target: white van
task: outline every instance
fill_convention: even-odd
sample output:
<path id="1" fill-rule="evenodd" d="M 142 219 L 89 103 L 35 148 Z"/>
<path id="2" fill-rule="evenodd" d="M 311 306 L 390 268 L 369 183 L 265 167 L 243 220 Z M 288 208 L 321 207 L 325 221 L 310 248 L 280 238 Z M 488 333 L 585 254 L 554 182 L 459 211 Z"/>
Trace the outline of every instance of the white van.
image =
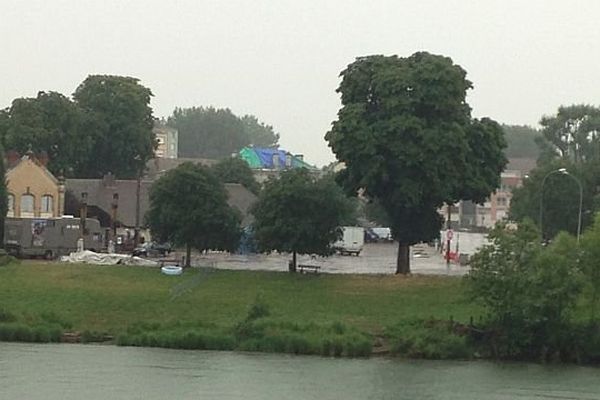
<path id="1" fill-rule="evenodd" d="M 350 255 L 354 254 L 358 256 L 363 249 L 364 241 L 364 230 L 362 227 L 350 226 L 346 226 L 341 228 L 343 232 L 341 239 L 337 241 L 333 244 L 333 248 L 337 251 L 342 255 L 346 254 Z"/>

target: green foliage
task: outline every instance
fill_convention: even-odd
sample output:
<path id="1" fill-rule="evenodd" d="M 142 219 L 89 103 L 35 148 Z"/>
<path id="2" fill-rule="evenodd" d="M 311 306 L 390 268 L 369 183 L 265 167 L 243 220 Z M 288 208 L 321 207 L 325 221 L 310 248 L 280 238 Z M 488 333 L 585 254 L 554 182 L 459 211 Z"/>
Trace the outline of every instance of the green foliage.
<path id="1" fill-rule="evenodd" d="M 591 293 L 591 305 L 590 309 L 591 313 L 591 320 L 596 321 L 597 315 L 598 303 L 600 300 L 600 214 L 596 214 L 593 225 L 582 235 L 580 244 L 581 252 L 579 259 L 581 267 L 585 277 L 586 287 Z"/>
<path id="2" fill-rule="evenodd" d="M 278 145 L 279 134 L 275 133 L 273 127 L 260 122 L 254 115 L 246 115 L 241 118 L 244 128 L 244 132 L 247 138 L 249 145 L 253 145 L 257 147 L 273 147 Z"/>
<path id="3" fill-rule="evenodd" d="M 259 121 L 256 117 L 249 115 L 240 118 L 228 109 L 218 109 L 211 107 L 194 107 L 190 108 L 176 108 L 167 123 L 179 131 L 179 157 L 186 157 L 209 158 L 217 159 L 229 157 L 234 153 L 238 153 L 242 148 L 250 144 L 267 147 L 277 145 L 279 135 L 273 132 L 273 128 Z"/>
<path id="4" fill-rule="evenodd" d="M 39 92 L 35 98 L 25 98 L 15 99 L 9 109 L 4 110 L 4 124 L 0 123 L 0 134 L 5 149 L 16 151 L 22 155 L 30 150 L 37 154 L 46 154 L 49 160 L 48 165 L 49 170 L 58 176 L 62 174 L 69 177 L 74 176 L 84 177 L 93 175 L 93 171 L 89 170 L 90 159 L 95 156 L 91 153 L 97 138 L 97 131 L 94 127 L 98 124 L 91 115 L 86 113 L 75 103 L 61 94 L 54 92 Z"/>
<path id="5" fill-rule="evenodd" d="M 355 193 L 360 189 L 368 199 L 376 199 L 390 217 L 393 234 L 403 248 L 415 243 L 431 240 L 439 235 L 441 220 L 436 211 L 444 202 L 453 203 L 460 199 L 482 202 L 500 183 L 500 173 L 507 162 L 502 150 L 506 147 L 501 127 L 491 119 L 472 120 L 466 100 L 466 93 L 471 87 L 464 70 L 446 57 L 419 52 L 407 58 L 376 56 L 358 58 L 341 73 L 342 81 L 338 90 L 341 95 L 342 107 L 326 138 L 338 160 L 345 163 L 346 169 L 341 172 L 339 179 L 350 192 Z M 407 256 L 404 266 L 399 256 L 398 272 L 409 272 Z"/>
<path id="6" fill-rule="evenodd" d="M 150 106 L 151 91 L 140 84 L 137 78 L 105 75 L 89 75 L 79 86 L 72 96 L 80 108 L 95 118 L 96 139 L 93 146 L 93 156 L 87 162 L 91 164 L 89 168 L 95 175 L 100 176 L 110 172 L 121 178 L 132 178 L 140 176 L 144 169 L 147 161 L 153 157 L 156 146 L 156 142 L 153 130 L 153 118 Z"/>
<path id="7" fill-rule="evenodd" d="M 583 190 L 582 219 L 583 229 L 591 223 L 591 210 L 596 210 L 599 204 L 598 196 L 594 194 L 593 188 L 600 184 L 600 164 L 590 164 L 584 170 L 564 160 L 555 160 L 551 163 L 539 165 L 536 169 L 532 170 L 527 178 L 523 182 L 523 186 L 515 189 L 511 201 L 510 218 L 515 221 L 521 221 L 527 218 L 536 222 L 539 229 L 540 219 L 540 206 L 543 207 L 542 219 L 543 238 L 552 238 L 562 230 L 576 235 L 578 227 L 580 191 L 576 179 L 581 182 Z M 568 176 L 557 171 L 561 168 L 566 168 L 572 176 Z"/>
<path id="8" fill-rule="evenodd" d="M 237 246 L 240 235 L 239 225 L 241 218 L 238 212 L 230 207 L 227 202 L 227 193 L 223 185 L 209 168 L 191 163 L 185 163 L 169 171 L 153 184 L 150 193 L 150 207 L 145 217 L 148 225 L 154 235 L 162 240 L 168 240 L 176 245 L 193 247 L 201 251 L 209 249 L 233 251 Z"/>
<path id="9" fill-rule="evenodd" d="M 60 326 L 56 325 L 40 325 L 33 327 L 20 323 L 0 323 L 0 341 L 38 342 L 44 343 L 53 342 L 60 342 L 62 334 L 62 330 Z"/>
<path id="10" fill-rule="evenodd" d="M 304 169 L 296 169 L 283 172 L 279 178 L 268 181 L 252 211 L 255 217 L 254 228 L 255 236 L 260 250 L 265 251 L 274 250 L 291 253 L 329 255 L 332 251 L 331 245 L 340 235 L 340 227 L 344 219 L 354 211 L 354 204 L 347 199 L 341 189 L 330 179 L 317 179 Z"/>
<path id="11" fill-rule="evenodd" d="M 409 320 L 400 322 L 386 329 L 386 337 L 390 340 L 393 354 L 411 358 L 440 359 L 471 359 L 474 355 L 474 349 L 469 343 L 466 335 L 459 335 L 455 330 L 454 324 L 450 322 L 434 320 L 420 320 Z"/>
<path id="12" fill-rule="evenodd" d="M 240 158 L 233 157 L 223 159 L 213 166 L 213 170 L 216 176 L 224 183 L 238 183 L 242 185 L 247 189 L 256 195 L 260 190 L 260 186 L 254 177 L 252 170 L 246 162 Z"/>
<path id="13" fill-rule="evenodd" d="M 73 96 L 74 101 L 56 92 L 39 92 L 35 98 L 20 98 L 13 101 L 11 107 L 0 112 L 0 137 L 5 149 L 25 154 L 29 149 L 38 154 L 46 154 L 49 160 L 48 169 L 57 176 L 85 178 L 100 177 L 109 171 L 121 178 L 137 177 L 142 171 L 148 159 L 153 156 L 156 143 L 152 132 L 153 122 L 152 111 L 149 105 L 151 94 L 150 90 L 144 87 L 134 78 L 116 76 L 94 75 L 87 78 L 79 86 Z"/>
<path id="14" fill-rule="evenodd" d="M 600 161 L 600 108 L 589 105 L 580 104 L 580 105 L 563 106 L 559 107 L 557 114 L 552 116 L 545 116 L 540 120 L 544 142 L 540 142 L 543 146 L 542 160 L 547 160 L 559 158 L 578 164 L 594 161 Z"/>
<path id="15" fill-rule="evenodd" d="M 472 298 L 484 305 L 488 313 L 487 327 L 492 331 L 491 343 L 497 356 L 510 357 L 543 358 L 552 353 L 561 349 L 570 319 L 570 314 L 574 309 L 581 293 L 582 283 L 581 274 L 577 264 L 577 245 L 574 238 L 566 234 L 559 234 L 549 246 L 544 248 L 539 241 L 539 235 L 532 223 L 524 222 L 515 230 L 510 230 L 500 224 L 488 235 L 491 243 L 485 246 L 471 258 L 471 271 L 467 278 L 468 289 Z"/>
<path id="16" fill-rule="evenodd" d="M 542 137 L 540 131 L 532 127 L 524 125 L 510 125 L 502 124 L 502 126 L 507 144 L 505 151 L 506 158 L 523 158 L 538 159 L 541 150 L 537 143 Z"/>

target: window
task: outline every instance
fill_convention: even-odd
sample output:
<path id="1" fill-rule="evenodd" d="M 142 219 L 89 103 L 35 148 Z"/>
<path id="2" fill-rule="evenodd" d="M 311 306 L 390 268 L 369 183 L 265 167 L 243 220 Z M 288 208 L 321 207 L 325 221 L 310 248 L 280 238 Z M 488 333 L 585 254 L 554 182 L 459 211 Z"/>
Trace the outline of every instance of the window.
<path id="1" fill-rule="evenodd" d="M 53 213 L 53 197 L 50 195 L 43 195 L 41 199 L 41 213 Z"/>
<path id="2" fill-rule="evenodd" d="M 31 214 L 31 216 L 33 216 L 34 210 L 34 196 L 30 194 L 24 194 L 21 196 L 20 207 L 21 216 L 25 216 L 27 214 Z"/>
<path id="3" fill-rule="evenodd" d="M 10 217 L 14 216 L 14 207 L 15 197 L 14 195 L 9 193 L 8 196 L 8 211 L 7 216 L 11 216 Z"/>

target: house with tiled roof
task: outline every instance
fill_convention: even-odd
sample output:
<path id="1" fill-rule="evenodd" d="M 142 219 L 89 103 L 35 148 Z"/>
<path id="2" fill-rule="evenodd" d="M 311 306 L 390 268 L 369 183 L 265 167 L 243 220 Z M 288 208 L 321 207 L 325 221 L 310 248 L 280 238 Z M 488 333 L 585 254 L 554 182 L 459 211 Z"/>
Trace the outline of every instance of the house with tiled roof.
<path id="1" fill-rule="evenodd" d="M 63 182 L 56 178 L 45 166 L 46 157 L 36 157 L 31 151 L 20 157 L 16 152 L 9 152 L 7 159 L 8 169 L 5 177 L 7 185 L 8 199 L 8 217 L 27 218 L 53 218 L 62 216 L 64 209 L 64 198 L 65 190 Z"/>

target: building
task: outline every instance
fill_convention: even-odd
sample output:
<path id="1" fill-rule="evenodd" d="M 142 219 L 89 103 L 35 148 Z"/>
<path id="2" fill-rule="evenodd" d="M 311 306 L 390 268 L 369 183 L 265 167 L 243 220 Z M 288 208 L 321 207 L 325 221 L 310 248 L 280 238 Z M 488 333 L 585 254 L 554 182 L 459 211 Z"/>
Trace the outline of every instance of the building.
<path id="1" fill-rule="evenodd" d="M 479 205 L 468 201 L 461 202 L 459 207 L 460 223 L 460 227 L 474 227 L 491 228 L 499 221 L 507 219 L 509 214 L 510 206 L 514 190 L 522 185 L 523 178 L 536 166 L 536 160 L 528 158 L 511 158 L 505 171 L 501 173 L 501 185 L 495 192 L 491 194 L 484 204 Z"/>
<path id="2" fill-rule="evenodd" d="M 64 212 L 65 185 L 51 173 L 45 166 L 44 157 L 37 158 L 31 151 L 21 157 L 14 153 L 8 157 L 8 168 L 6 175 L 8 198 L 8 217 L 29 218 L 52 218 L 61 217 Z"/>
<path id="3" fill-rule="evenodd" d="M 149 195 L 151 186 L 155 182 L 151 179 L 131 180 L 120 180 L 111 175 L 107 175 L 101 179 L 69 179 L 65 180 L 66 194 L 65 208 L 67 213 L 78 216 L 83 202 L 87 204 L 87 216 L 97 218 L 103 227 L 107 228 L 115 226 L 118 234 L 123 242 L 134 237 L 136 228 L 139 228 L 140 235 L 146 240 L 150 239 L 150 233 L 145 229 L 144 216 L 150 207 Z M 249 210 L 258 198 L 240 184 L 228 184 L 224 186 L 229 195 L 228 201 L 229 205 L 239 210 L 242 216 L 242 226 L 248 226 L 253 220 Z"/>
<path id="4" fill-rule="evenodd" d="M 157 147 L 155 151 L 155 156 L 159 158 L 176 159 L 178 155 L 178 132 L 176 129 L 169 127 L 162 121 L 156 119 L 153 130 L 157 141 Z"/>
<path id="5" fill-rule="evenodd" d="M 276 148 L 268 148 L 246 147 L 241 150 L 237 156 L 246 161 L 254 173 L 255 179 L 261 184 L 272 177 L 276 177 L 284 170 L 298 168 L 304 168 L 316 174 L 320 174 L 320 170 L 304 161 L 303 155 L 299 154 L 293 154 L 284 150 Z"/>

